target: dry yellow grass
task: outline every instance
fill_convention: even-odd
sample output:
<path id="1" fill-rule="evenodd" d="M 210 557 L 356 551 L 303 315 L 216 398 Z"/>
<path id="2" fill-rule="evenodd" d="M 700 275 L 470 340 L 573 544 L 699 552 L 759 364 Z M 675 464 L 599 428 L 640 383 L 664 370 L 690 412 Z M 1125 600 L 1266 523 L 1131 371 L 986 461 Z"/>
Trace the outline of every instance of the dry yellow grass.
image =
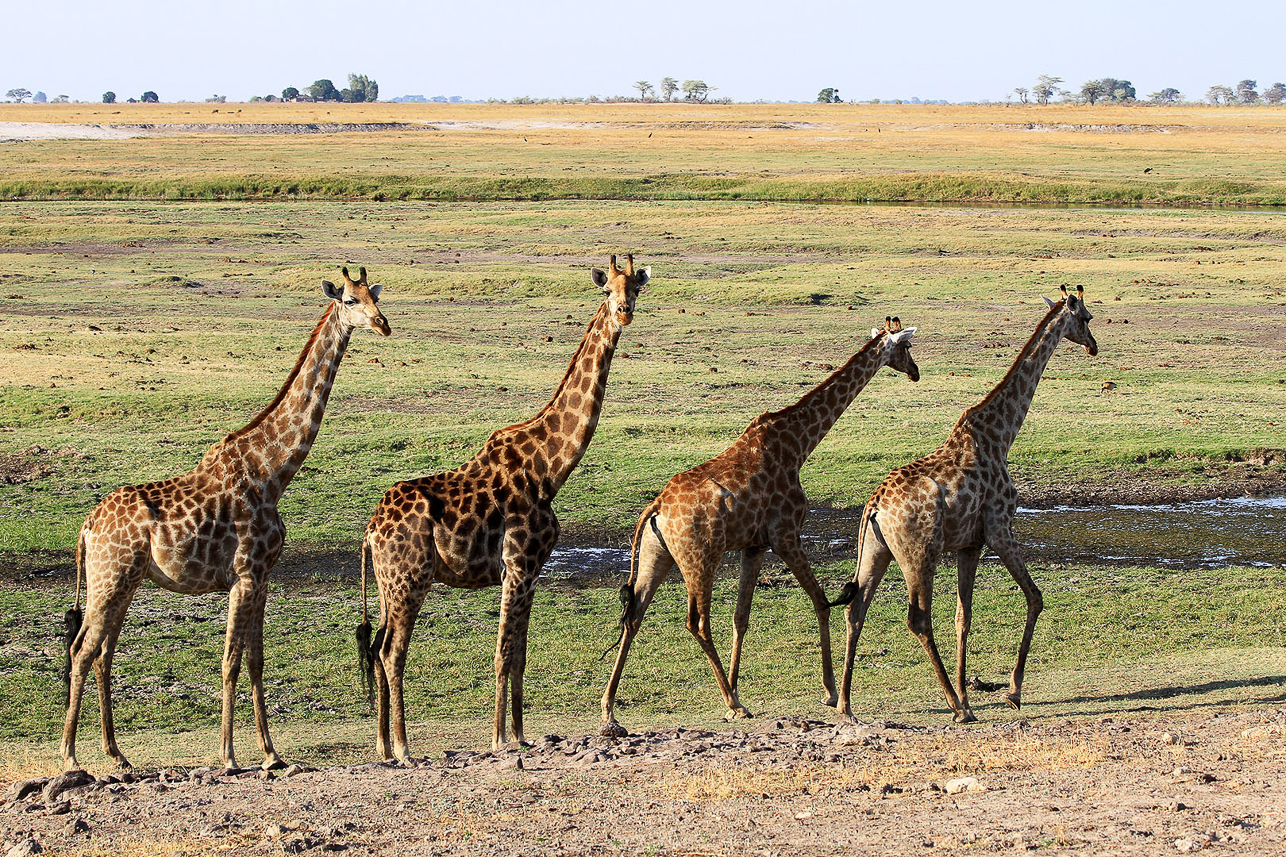
<path id="1" fill-rule="evenodd" d="M 423 198 L 675 197 L 775 199 L 1006 199 L 1072 201 L 1280 202 L 1286 199 L 1286 163 L 1280 156 L 1286 108 L 984 105 L 656 104 L 134 104 L 0 105 L 0 121 L 134 126 L 176 124 L 406 123 L 410 127 L 363 134 L 239 135 L 224 129 L 219 145 L 211 147 L 208 134 L 30 144 L 7 150 L 5 193 L 12 195 L 219 196 L 375 196 Z"/>

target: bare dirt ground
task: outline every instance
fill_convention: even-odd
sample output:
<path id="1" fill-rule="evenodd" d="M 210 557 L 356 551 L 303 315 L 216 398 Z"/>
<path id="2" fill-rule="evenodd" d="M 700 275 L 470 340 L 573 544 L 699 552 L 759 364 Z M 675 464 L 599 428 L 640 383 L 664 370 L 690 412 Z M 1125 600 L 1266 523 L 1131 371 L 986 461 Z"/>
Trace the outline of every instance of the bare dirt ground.
<path id="1" fill-rule="evenodd" d="M 500 752 L 448 752 L 407 765 L 369 764 L 314 770 L 296 766 L 278 773 L 171 769 L 80 780 L 42 779 L 10 785 L 0 812 L 0 842 L 8 853 L 195 854 L 211 853 L 492 854 L 863 854 L 904 855 L 941 851 L 1146 854 L 1204 851 L 1214 854 L 1286 854 L 1286 707 L 1260 707 L 1240 711 L 1171 716 L 1155 720 L 1091 717 L 1038 726 L 1019 720 L 1004 725 L 915 727 L 891 722 L 842 726 L 798 719 L 758 720 L 716 731 L 678 730 L 641 733 L 622 739 L 547 736 L 528 749 Z"/>

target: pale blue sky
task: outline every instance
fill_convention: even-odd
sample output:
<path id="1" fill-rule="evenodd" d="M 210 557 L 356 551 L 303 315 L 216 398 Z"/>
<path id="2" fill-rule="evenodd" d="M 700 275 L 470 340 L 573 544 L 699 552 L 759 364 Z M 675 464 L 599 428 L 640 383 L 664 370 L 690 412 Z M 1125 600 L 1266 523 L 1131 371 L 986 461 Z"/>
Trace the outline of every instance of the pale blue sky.
<path id="1" fill-rule="evenodd" d="M 650 0 L 626 4 L 580 0 L 448 2 L 207 0 L 21 0 L 4 10 L 7 37 L 0 58 L 0 93 L 17 86 L 96 102 L 106 89 L 125 99 L 154 89 L 164 101 L 201 100 L 216 93 L 237 101 L 330 77 L 341 88 L 349 72 L 363 73 L 378 81 L 383 99 L 404 94 L 459 95 L 467 99 L 633 94 L 633 81 L 700 78 L 733 100 L 812 100 L 823 86 L 836 86 L 845 100 L 892 99 L 1002 100 L 1017 85 L 1029 86 L 1041 72 L 1062 77 L 1075 90 L 1086 79 L 1110 76 L 1132 80 L 1141 95 L 1170 85 L 1197 99 L 1212 85 L 1256 78 L 1261 88 L 1286 79 L 1286 1 L 1246 0 L 1229 4 L 1181 0 L 1147 3 L 1094 0 L 1063 4 L 953 0 L 886 2 Z"/>

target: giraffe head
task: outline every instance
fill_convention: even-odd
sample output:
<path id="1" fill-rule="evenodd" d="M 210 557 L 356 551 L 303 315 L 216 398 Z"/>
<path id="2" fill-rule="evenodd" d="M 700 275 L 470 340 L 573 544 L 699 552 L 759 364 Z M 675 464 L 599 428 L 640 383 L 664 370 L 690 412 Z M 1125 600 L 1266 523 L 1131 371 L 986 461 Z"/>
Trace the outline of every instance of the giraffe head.
<path id="1" fill-rule="evenodd" d="M 379 284 L 368 286 L 365 267 L 359 268 L 359 277 L 355 282 L 350 276 L 347 267 L 343 267 L 341 271 L 345 283 L 342 288 L 327 280 L 322 281 L 323 292 L 328 297 L 337 302 L 340 321 L 349 328 L 368 327 L 382 336 L 390 336 L 391 329 L 385 317 L 376 304 L 383 287 Z"/>
<path id="2" fill-rule="evenodd" d="M 913 382 L 918 382 L 920 376 L 918 367 L 910 355 L 911 340 L 916 330 L 916 327 L 903 328 L 899 317 L 886 317 L 884 324 L 881 328 L 872 328 L 872 340 L 881 337 L 885 338 L 879 345 L 885 365 L 904 374 Z"/>
<path id="3" fill-rule="evenodd" d="M 1095 356 L 1098 350 L 1097 344 L 1089 328 L 1089 323 L 1093 316 L 1086 310 L 1083 287 L 1078 285 L 1076 295 L 1069 295 L 1065 286 L 1059 286 L 1063 295 L 1062 308 L 1059 317 L 1065 325 L 1063 336 L 1073 343 L 1083 346 L 1088 355 Z M 1048 306 L 1052 309 L 1059 305 L 1047 298 L 1043 298 Z"/>
<path id="4" fill-rule="evenodd" d="M 605 292 L 609 313 L 617 325 L 621 327 L 629 325 L 632 321 L 636 298 L 650 279 L 650 266 L 636 273 L 632 254 L 626 254 L 625 269 L 618 268 L 616 255 L 611 255 L 608 272 L 592 267 L 591 272 L 593 282 Z"/>

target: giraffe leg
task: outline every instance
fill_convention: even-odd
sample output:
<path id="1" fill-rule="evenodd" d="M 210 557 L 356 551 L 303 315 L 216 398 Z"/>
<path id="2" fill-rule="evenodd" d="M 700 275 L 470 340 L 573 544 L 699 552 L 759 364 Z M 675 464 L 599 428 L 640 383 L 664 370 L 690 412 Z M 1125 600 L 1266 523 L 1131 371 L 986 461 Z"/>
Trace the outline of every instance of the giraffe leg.
<path id="1" fill-rule="evenodd" d="M 522 718 L 519 708 L 522 702 L 522 671 L 525 666 L 525 645 L 536 576 L 539 568 L 526 570 L 523 563 L 510 566 L 503 585 L 495 662 L 496 684 L 492 749 L 499 750 L 507 743 L 507 722 L 510 705 L 508 693 L 513 692 L 514 738 L 521 744 L 525 739 L 522 729 Z"/>
<path id="2" fill-rule="evenodd" d="M 703 568 L 701 573 L 690 575 L 685 574 L 685 578 L 689 583 L 689 601 L 687 627 L 696 639 L 709 660 L 721 693 L 729 709 L 724 719 L 750 718 L 752 714 L 741 704 L 730 683 L 714 644 L 710 619 L 714 568 Z M 692 586 L 701 586 L 697 592 L 692 591 Z"/>
<path id="3" fill-rule="evenodd" d="M 907 580 L 909 601 L 907 625 L 910 631 L 921 643 L 930 659 L 934 671 L 957 721 L 963 720 L 964 714 L 959 697 L 950 680 L 937 647 L 933 632 L 931 612 L 934 569 L 935 564 L 926 559 L 917 564 L 912 573 L 904 574 Z"/>
<path id="4" fill-rule="evenodd" d="M 851 686 L 857 646 L 867 613 L 877 590 L 893 557 L 889 550 L 873 538 L 863 544 L 854 580 L 858 588 L 856 595 L 846 609 L 847 635 L 845 653 L 845 668 L 840 688 L 837 712 L 851 721 L 855 721 L 851 707 Z"/>
<path id="5" fill-rule="evenodd" d="M 657 589 L 675 565 L 675 561 L 649 526 L 640 539 L 638 569 L 632 592 L 632 599 L 622 618 L 623 630 L 620 646 L 611 677 L 602 697 L 602 717 L 601 734 L 614 737 L 624 737 L 628 732 L 618 724 L 614 716 L 614 704 L 617 691 L 631 644 L 639 630 L 646 611 L 654 597 Z"/>
<path id="6" fill-rule="evenodd" d="M 957 682 L 961 712 L 956 717 L 957 722 L 973 722 L 977 719 L 971 710 L 968 700 L 968 693 L 966 668 L 967 650 L 967 640 L 971 627 L 973 597 L 976 572 L 982 548 L 969 548 L 958 551 L 958 598 L 956 618 L 957 640 Z"/>
<path id="7" fill-rule="evenodd" d="M 71 649 L 69 700 L 60 752 L 65 770 L 80 769 L 75 753 L 75 741 L 85 682 L 91 667 L 96 671 L 104 751 L 119 767 L 130 767 L 115 741 L 111 704 L 110 683 L 111 658 L 126 613 L 141 579 L 141 572 L 136 568 L 103 571 L 90 561 L 86 573 L 87 596 L 82 628 Z"/>
<path id="8" fill-rule="evenodd" d="M 404 688 L 405 669 L 412 632 L 423 602 L 423 595 L 413 592 L 402 601 L 387 601 L 387 623 L 378 632 L 383 638 L 377 650 L 377 677 L 384 675 L 381 691 L 380 732 L 377 738 L 377 750 L 383 759 L 395 758 L 405 762 L 409 757 L 409 746 L 406 734 Z M 389 594 L 381 593 L 387 600 Z M 391 730 L 391 755 L 389 744 Z"/>
<path id="9" fill-rule="evenodd" d="M 113 760 L 118 767 L 126 769 L 132 767 L 120 749 L 115 738 L 113 712 L 111 693 L 111 665 L 122 624 L 114 624 L 108 631 L 93 665 L 98 689 L 103 750 L 106 755 Z"/>
<path id="10" fill-rule="evenodd" d="M 986 542 L 1002 561 L 1025 595 L 1027 609 L 1024 630 L 1011 680 L 1010 691 L 1004 697 L 1006 703 L 1016 710 L 1021 707 L 1021 691 L 1026 662 L 1037 619 L 1043 608 L 1043 598 L 1041 592 L 1030 575 L 1023 559 L 1019 545 L 1013 534 L 1011 520 L 999 525 L 988 525 L 985 532 Z"/>
<path id="11" fill-rule="evenodd" d="M 252 686 L 252 700 L 259 746 L 264 755 L 263 770 L 275 770 L 285 768 L 286 764 L 275 750 L 269 732 L 263 677 L 264 656 L 263 651 L 263 630 L 267 591 L 266 581 L 255 588 L 246 650 L 246 658 Z"/>
<path id="12" fill-rule="evenodd" d="M 734 620 L 733 645 L 729 673 L 729 686 L 735 696 L 737 688 L 742 647 L 747 628 L 753 596 L 766 553 L 765 548 L 748 547 L 741 550 L 741 569 Z"/>
<path id="13" fill-rule="evenodd" d="M 817 618 L 819 631 L 823 687 L 826 695 L 821 701 L 824 705 L 835 707 L 839 699 L 835 685 L 829 624 L 830 604 L 812 572 L 807 556 L 795 535 L 792 539 L 778 546 L 776 550 L 786 563 L 811 601 Z"/>
<path id="14" fill-rule="evenodd" d="M 385 649 L 384 641 L 389 631 L 386 617 L 381 617 L 381 623 L 372 638 L 373 662 L 376 683 L 377 731 L 377 754 L 381 760 L 393 759 L 390 735 L 390 680 L 382 654 Z"/>
<path id="15" fill-rule="evenodd" d="M 225 768 L 234 769 L 239 768 L 235 756 L 233 738 L 236 687 L 240 671 L 242 656 L 250 635 L 257 593 L 255 584 L 247 577 L 240 577 L 229 592 L 229 607 L 222 670 L 223 684 L 222 693 L 221 762 Z"/>

